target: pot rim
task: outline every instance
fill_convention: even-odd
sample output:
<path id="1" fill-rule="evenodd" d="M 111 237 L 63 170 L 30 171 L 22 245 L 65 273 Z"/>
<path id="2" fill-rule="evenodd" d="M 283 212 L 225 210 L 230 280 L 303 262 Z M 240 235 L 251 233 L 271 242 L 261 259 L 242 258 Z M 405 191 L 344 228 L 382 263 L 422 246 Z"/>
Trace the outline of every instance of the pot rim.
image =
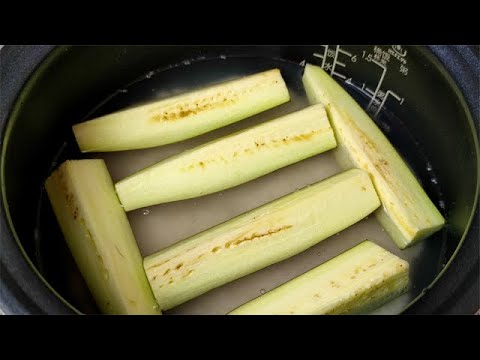
<path id="1" fill-rule="evenodd" d="M 0 285 L 0 309 L 7 313 L 31 313 L 32 304 L 37 312 L 46 312 L 55 300 L 58 301 L 54 309 L 60 313 L 70 313 L 82 314 L 49 284 L 33 263 L 22 245 L 13 225 L 6 197 L 4 165 L 4 156 L 7 145 L 4 141 L 11 131 L 10 120 L 19 110 L 24 95 L 35 82 L 36 77 L 42 69 L 48 67 L 52 59 L 63 51 L 62 47 L 49 46 L 40 46 L 30 62 L 26 61 L 27 72 L 13 90 L 5 98 L 10 98 L 1 102 L 0 123 L 1 127 L 0 148 L 0 180 L 1 185 L 0 208 L 0 240 L 3 245 L 6 237 L 13 238 L 21 255 L 28 265 L 28 269 L 22 269 L 22 277 L 29 277 L 29 281 L 35 276 L 37 280 L 34 291 L 38 295 L 45 295 L 45 291 L 40 290 L 42 286 L 47 288 L 52 296 L 44 301 L 40 298 L 32 299 L 31 292 L 24 289 L 22 284 L 15 283 L 4 284 L 4 278 L 15 278 L 8 269 L 19 270 L 18 266 L 7 266 L 4 256 L 5 250 L 1 252 L 0 263 L 2 287 Z M 477 165 L 477 179 L 473 209 L 470 214 L 467 224 L 459 242 L 452 255 L 443 268 L 436 276 L 433 281 L 402 309 L 401 314 L 410 308 L 429 292 L 450 267 L 463 245 L 467 237 L 472 236 L 472 225 L 475 215 L 478 211 L 478 204 L 480 188 L 480 151 L 477 127 L 480 121 L 477 116 L 474 120 L 475 108 L 475 99 L 461 90 L 454 78 L 458 79 L 460 75 L 451 69 L 447 69 L 441 60 L 441 55 L 451 47 L 450 51 L 455 51 L 452 55 L 460 56 L 469 66 L 475 80 L 475 63 L 477 72 L 480 61 L 469 47 L 460 45 L 450 46 L 435 45 L 427 47 L 417 47 L 420 51 L 442 74 L 460 100 L 460 104 L 466 115 L 469 126 L 473 135 Z M 11 295 L 15 293 L 27 296 L 30 307 L 20 302 L 12 303 Z M 6 50 L 11 46 L 6 46 L 0 52 L 0 56 L 4 55 Z M 25 270 L 30 270 L 31 274 L 27 274 Z"/>

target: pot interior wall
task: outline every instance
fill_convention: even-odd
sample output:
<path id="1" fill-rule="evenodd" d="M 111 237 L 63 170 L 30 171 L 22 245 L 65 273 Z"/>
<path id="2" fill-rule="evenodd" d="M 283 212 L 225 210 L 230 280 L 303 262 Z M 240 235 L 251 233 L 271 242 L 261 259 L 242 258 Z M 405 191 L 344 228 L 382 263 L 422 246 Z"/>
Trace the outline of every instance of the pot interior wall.
<path id="1" fill-rule="evenodd" d="M 71 125 L 85 119 L 95 109 L 105 111 L 116 108 L 110 96 L 135 81 L 141 81 L 151 70 L 187 65 L 181 61 L 207 61 L 221 57 L 236 58 L 275 59 L 296 65 L 304 60 L 318 64 L 318 60 L 312 55 L 319 47 L 126 47 L 115 46 L 111 47 L 59 47 L 41 64 L 22 93 L 10 117 L 3 156 L 6 203 L 16 232 L 29 257 L 51 285 L 72 304 L 83 312 L 96 312 L 96 308 L 70 256 L 54 218 L 43 189 L 43 182 L 53 169 L 65 158 L 81 158 L 71 132 Z M 399 72 L 384 81 L 386 87 L 393 87 L 406 98 L 402 105 L 392 102 L 378 118 L 379 124 L 387 134 L 417 175 L 428 193 L 447 218 L 447 226 L 439 236 L 440 248 L 433 275 L 439 272 L 458 246 L 474 207 L 478 171 L 474 136 L 465 106 L 458 93 L 430 55 L 423 49 L 409 48 L 410 60 L 408 82 Z M 372 81 L 378 74 L 353 65 L 349 70 L 350 77 Z"/>

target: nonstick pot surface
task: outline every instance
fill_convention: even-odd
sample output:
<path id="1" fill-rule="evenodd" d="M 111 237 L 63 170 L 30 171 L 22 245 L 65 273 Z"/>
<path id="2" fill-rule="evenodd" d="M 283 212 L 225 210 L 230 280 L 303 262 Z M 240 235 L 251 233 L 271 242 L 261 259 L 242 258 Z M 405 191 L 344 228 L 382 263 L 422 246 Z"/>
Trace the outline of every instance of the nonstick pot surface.
<path id="1" fill-rule="evenodd" d="M 366 239 L 370 239 L 410 262 L 412 285 L 408 293 L 379 309 L 376 313 L 399 313 L 421 294 L 440 274 L 461 244 L 476 206 L 478 186 L 478 147 L 470 113 L 459 91 L 441 66 L 426 49 L 394 46 L 329 46 L 303 47 L 61 47 L 54 50 L 40 66 L 23 91 L 10 116 L 10 123 L 5 132 L 2 156 L 2 180 L 4 203 L 16 235 L 36 269 L 58 294 L 76 310 L 87 313 L 98 312 L 66 246 L 43 188 L 43 181 L 64 159 L 105 158 L 114 181 L 167 157 L 210 140 L 308 106 L 301 80 L 305 61 L 323 66 L 371 113 L 377 123 L 408 163 L 449 224 L 444 229 L 422 243 L 403 251 L 399 250 L 372 216 L 298 255 L 219 288 L 174 309 L 168 313 L 198 314 L 222 314 L 304 272 Z M 71 132 L 71 124 L 155 99 L 164 98 L 209 84 L 273 68 L 280 68 L 290 90 L 291 102 L 238 123 L 180 143 L 145 150 L 83 155 L 79 152 Z M 128 214 L 141 251 L 144 256 L 274 199 L 339 172 L 331 153 L 316 156 L 235 188 L 199 198 L 140 209 Z"/>

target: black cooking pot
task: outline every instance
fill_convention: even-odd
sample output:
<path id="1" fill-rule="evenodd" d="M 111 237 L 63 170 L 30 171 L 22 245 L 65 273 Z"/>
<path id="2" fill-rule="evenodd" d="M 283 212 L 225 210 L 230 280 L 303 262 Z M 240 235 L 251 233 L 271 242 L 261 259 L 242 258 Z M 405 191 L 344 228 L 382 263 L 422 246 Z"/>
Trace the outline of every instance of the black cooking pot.
<path id="1" fill-rule="evenodd" d="M 297 71 L 305 61 L 323 66 L 365 106 L 411 166 L 432 199 L 445 215 L 448 224 L 436 240 L 434 269 L 428 270 L 412 301 L 405 309 L 405 313 L 474 313 L 479 307 L 479 225 L 477 204 L 480 178 L 478 138 L 479 114 L 479 66 L 478 47 L 458 46 L 404 47 L 398 45 L 377 47 L 323 46 L 232 47 L 117 46 L 107 47 L 6 46 L 0 52 L 1 75 L 0 80 L 1 175 L 0 238 L 0 309 L 7 313 L 19 314 L 93 312 L 97 311 L 64 243 L 45 196 L 42 184 L 54 167 L 63 159 L 80 157 L 71 133 L 71 125 L 85 119 L 101 104 L 107 102 L 122 88 L 136 83 L 152 70 L 167 70 L 194 62 L 206 63 L 220 59 L 253 59 L 256 66 L 273 60 Z M 221 72 L 223 66 L 220 62 L 214 66 Z M 386 74 L 386 62 L 392 71 Z"/>

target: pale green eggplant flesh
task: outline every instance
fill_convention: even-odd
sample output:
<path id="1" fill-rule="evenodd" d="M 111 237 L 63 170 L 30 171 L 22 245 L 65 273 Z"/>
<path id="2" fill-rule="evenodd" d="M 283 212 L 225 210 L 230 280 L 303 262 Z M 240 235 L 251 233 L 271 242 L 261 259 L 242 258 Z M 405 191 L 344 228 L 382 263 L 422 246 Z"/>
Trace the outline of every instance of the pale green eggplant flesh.
<path id="1" fill-rule="evenodd" d="M 117 198 L 111 178 L 103 160 L 74 160 L 63 163 L 45 182 L 46 190 L 62 232 L 74 258 L 100 310 L 106 314 L 160 314 L 142 265 L 143 261 L 126 215 Z"/>
<path id="2" fill-rule="evenodd" d="M 369 241 L 365 241 L 360 244 L 338 256 L 232 311 L 231 315 L 314 315 L 337 314 L 361 314 L 372 310 L 392 300 L 406 291 L 409 283 L 409 264 L 381 247 Z"/>
<path id="3" fill-rule="evenodd" d="M 303 77 L 303 82 L 308 98 L 312 104 L 322 103 L 326 108 L 331 125 L 334 130 L 338 146 L 335 152 L 340 165 L 345 169 L 356 167 L 369 172 L 383 206 L 376 213 L 377 218 L 390 236 L 401 249 L 405 248 L 431 235 L 443 227 L 445 220 L 428 196 L 410 169 L 382 132 L 368 115 L 350 95 L 323 70 L 317 66 L 307 64 Z"/>
<path id="4" fill-rule="evenodd" d="M 148 148 L 173 143 L 194 137 L 241 120 L 277 106 L 290 100 L 289 92 L 279 70 L 275 69 L 267 71 L 162 100 L 120 111 L 74 125 L 73 131 L 81 152 L 102 152 Z"/>
<path id="5" fill-rule="evenodd" d="M 319 242 L 361 220 L 378 208 L 380 203 L 367 172 L 357 169 L 352 169 L 276 200 L 191 237 L 145 258 L 144 267 L 156 299 L 162 310 L 170 309 L 210 290 L 304 251 Z"/>
<path id="6" fill-rule="evenodd" d="M 323 105 L 316 105 L 213 141 L 162 161 L 138 172 L 116 183 L 115 187 L 120 200 L 126 211 L 157 204 L 202 196 L 236 186 L 264 175 L 286 166 L 336 147 L 335 138 Z"/>

